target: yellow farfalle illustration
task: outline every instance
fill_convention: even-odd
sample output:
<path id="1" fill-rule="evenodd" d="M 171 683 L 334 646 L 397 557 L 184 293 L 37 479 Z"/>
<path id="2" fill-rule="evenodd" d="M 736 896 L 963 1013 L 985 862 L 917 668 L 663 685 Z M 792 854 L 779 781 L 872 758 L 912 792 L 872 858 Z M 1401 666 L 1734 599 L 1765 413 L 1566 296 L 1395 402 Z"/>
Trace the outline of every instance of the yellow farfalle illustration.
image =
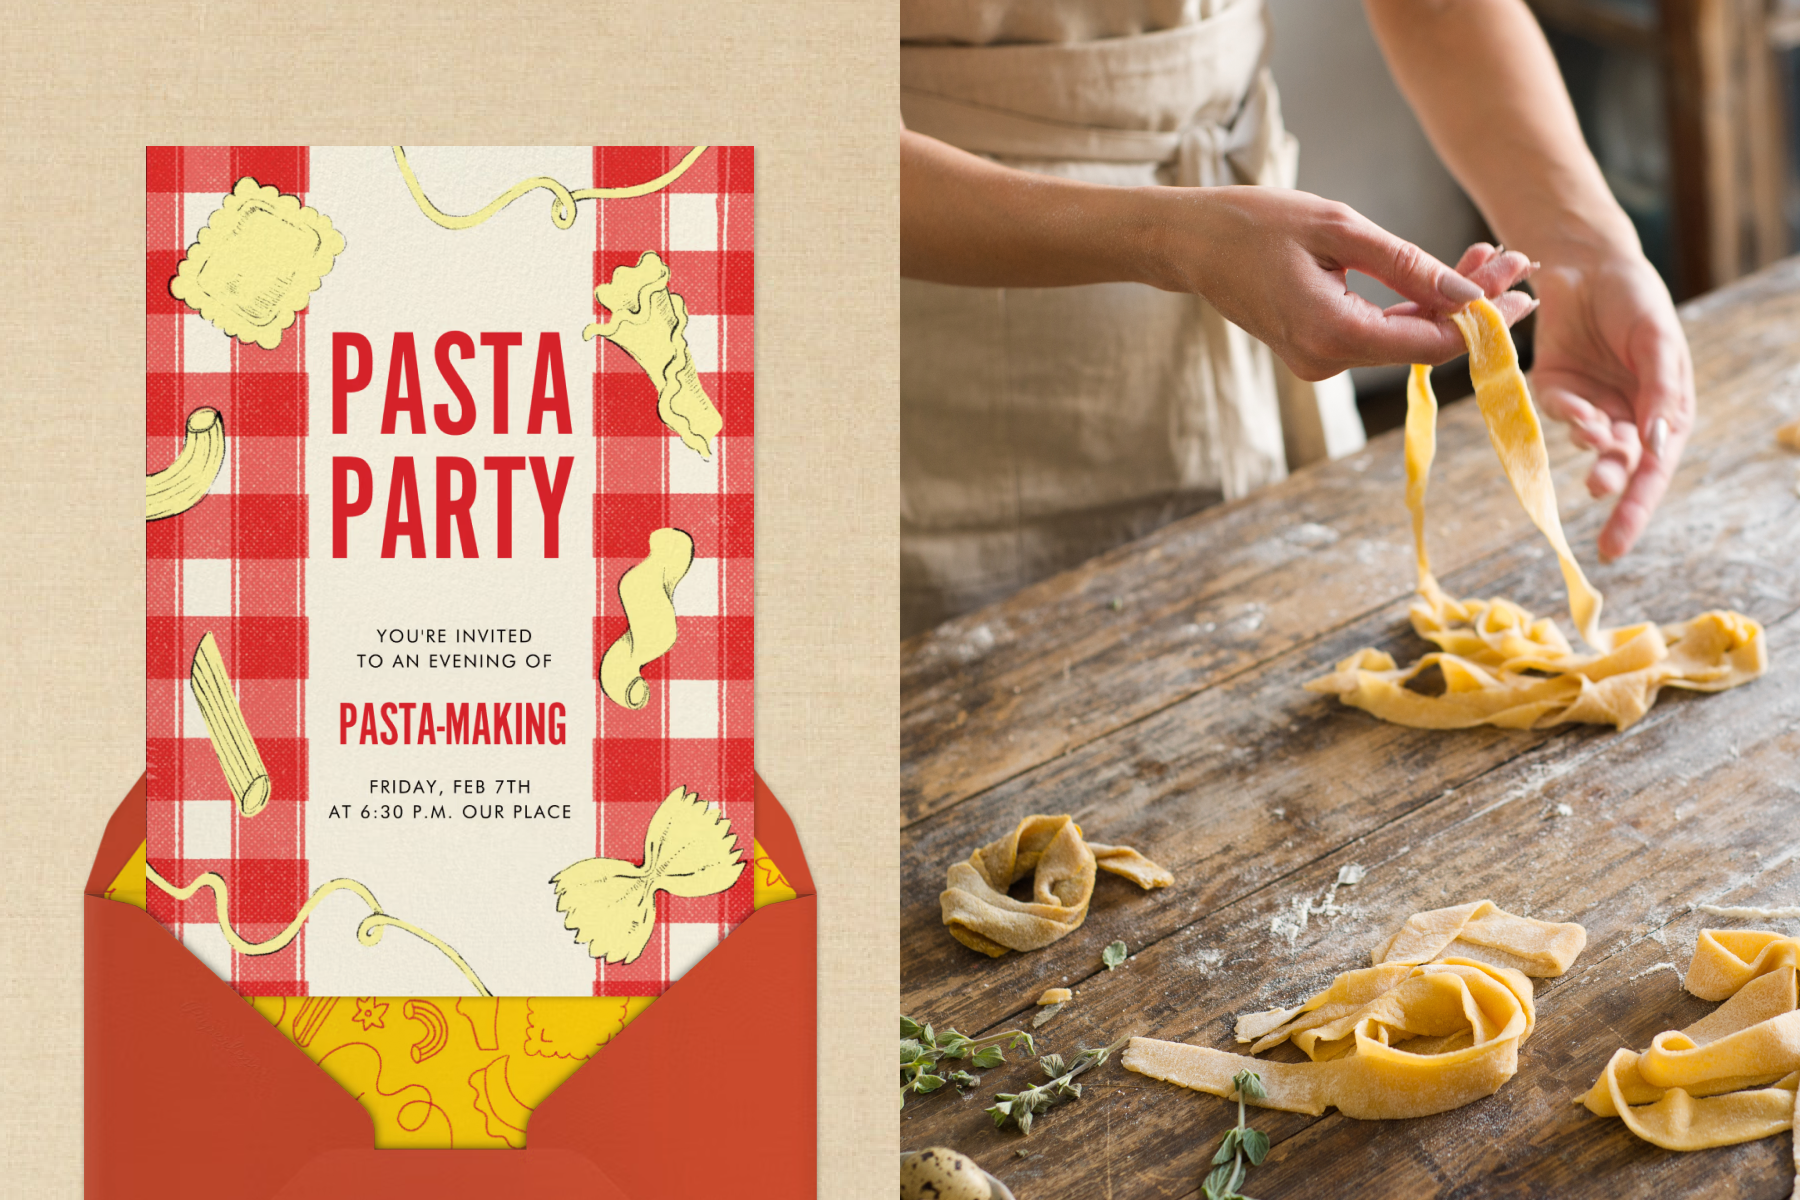
<path id="1" fill-rule="evenodd" d="M 1375 955 L 1374 967 L 1340 974 L 1329 987 L 1298 1007 L 1244 1015 L 1237 1023 L 1236 1040 L 1251 1043 L 1250 1056 L 1143 1037 L 1132 1038 L 1121 1062 L 1128 1070 L 1222 1097 L 1236 1097 L 1236 1073 L 1249 1069 L 1261 1075 L 1266 1096 L 1245 1098 L 1264 1107 L 1320 1115 L 1329 1106 L 1357 1119 L 1407 1118 L 1443 1112 L 1493 1093 L 1517 1071 L 1519 1049 L 1536 1023 L 1531 976 L 1561 976 L 1586 944 L 1582 926 L 1518 917 L 1482 901 L 1415 915 Z M 1296 1065 L 1252 1057 L 1289 1040 L 1312 1061 Z"/>
<path id="2" fill-rule="evenodd" d="M 146 476 L 147 521 L 156 521 L 179 515 L 203 499 L 214 483 L 224 461 L 226 444 L 221 414 L 215 408 L 201 407 L 189 414 L 185 424 L 185 439 L 176 459 L 169 467 Z"/>
<path id="3" fill-rule="evenodd" d="M 590 323 L 583 331 L 584 340 L 603 335 L 628 353 L 643 368 L 658 389 L 658 416 L 685 444 L 706 459 L 713 453 L 711 444 L 722 428 L 722 417 L 700 385 L 685 335 L 689 317 L 682 296 L 669 290 L 670 272 L 656 252 L 646 251 L 635 266 L 616 267 L 610 282 L 596 288 L 596 298 L 612 315 L 611 321 Z"/>
<path id="4" fill-rule="evenodd" d="M 261 187 L 249 176 L 240 179 L 190 247 L 169 284 L 169 291 L 231 338 L 274 350 L 346 245 L 328 217 L 271 187 Z"/>
<path id="5" fill-rule="evenodd" d="M 645 837 L 644 862 L 640 865 L 617 859 L 595 858 L 579 861 L 553 877 L 558 911 L 566 914 L 564 927 L 575 932 L 575 941 L 587 945 L 591 956 L 622 964 L 636 961 L 648 943 L 656 919 L 655 894 L 658 890 L 689 898 L 717 894 L 735 885 L 745 866 L 729 822 L 695 793 L 677 785 L 653 815 Z"/>
<path id="6" fill-rule="evenodd" d="M 1425 484 L 1434 453 L 1435 404 L 1426 367 L 1414 365 L 1409 382 L 1406 429 L 1407 505 L 1411 510 L 1418 569 L 1418 595 L 1409 612 L 1414 631 L 1440 648 L 1402 669 L 1388 653 L 1368 647 L 1338 662 L 1335 671 L 1304 685 L 1396 724 L 1449 730 L 1487 724 L 1505 728 L 1540 728 L 1566 722 L 1609 724 L 1623 730 L 1647 713 L 1663 687 L 1719 692 L 1759 676 L 1768 666 L 1762 627 L 1754 619 L 1732 611 L 1709 611 L 1685 622 L 1661 626 L 1645 623 L 1609 629 L 1599 627 L 1602 599 L 1574 558 L 1560 524 L 1543 435 L 1505 321 L 1486 299 L 1453 316 L 1468 346 L 1476 396 L 1496 452 L 1521 504 L 1557 554 L 1576 626 L 1595 653 L 1577 653 L 1549 618 L 1540 619 L 1507 599 L 1455 599 L 1442 592 L 1430 569 L 1424 534 Z M 1443 674 L 1443 694 L 1428 695 L 1406 685 L 1433 666 Z"/>
<path id="7" fill-rule="evenodd" d="M 1800 1084 L 1800 1008 L 1797 1004 L 1797 975 L 1800 971 L 1800 940 L 1770 931 L 1702 931 L 1684 986 L 1700 999 L 1725 1001 L 1714 1012 L 1682 1030 L 1658 1034 L 1644 1053 L 1618 1049 L 1581 1103 L 1598 1116 L 1620 1118 L 1633 1134 L 1666 1150 L 1689 1151 L 1737 1144 L 1800 1129 L 1796 1091 Z"/>
<path id="8" fill-rule="evenodd" d="M 613 642 L 602 658 L 598 677 L 604 693 L 616 703 L 633 710 L 644 708 L 650 698 L 650 686 L 641 676 L 642 667 L 667 653 L 675 644 L 678 632 L 673 600 L 675 589 L 687 572 L 694 558 L 692 537 L 679 529 L 663 528 L 649 534 L 649 555 L 620 578 L 618 592 L 629 628 Z"/>

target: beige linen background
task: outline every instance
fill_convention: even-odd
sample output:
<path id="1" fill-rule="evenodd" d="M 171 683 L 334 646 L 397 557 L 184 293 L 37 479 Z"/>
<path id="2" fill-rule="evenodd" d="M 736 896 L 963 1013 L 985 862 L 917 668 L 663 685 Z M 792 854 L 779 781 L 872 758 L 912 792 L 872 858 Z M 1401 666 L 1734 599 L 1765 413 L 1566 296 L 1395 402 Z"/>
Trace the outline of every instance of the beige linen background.
<path id="1" fill-rule="evenodd" d="M 891 0 L 800 6 L 720 0 L 550 7 L 495 1 L 474 5 L 9 4 L 0 51 L 0 279 L 0 521 L 0 705 L 0 1193 L 38 1198 L 79 1196 L 82 1146 L 82 889 L 107 815 L 143 769 L 143 147 L 148 143 L 744 143 L 757 147 L 757 764 L 797 822 L 820 890 L 820 1193 L 871 1197 L 893 1185 L 892 1033 L 898 982 L 897 717 L 897 9 Z M 744 1064 L 746 1079 L 769 1064 L 767 1048 Z"/>

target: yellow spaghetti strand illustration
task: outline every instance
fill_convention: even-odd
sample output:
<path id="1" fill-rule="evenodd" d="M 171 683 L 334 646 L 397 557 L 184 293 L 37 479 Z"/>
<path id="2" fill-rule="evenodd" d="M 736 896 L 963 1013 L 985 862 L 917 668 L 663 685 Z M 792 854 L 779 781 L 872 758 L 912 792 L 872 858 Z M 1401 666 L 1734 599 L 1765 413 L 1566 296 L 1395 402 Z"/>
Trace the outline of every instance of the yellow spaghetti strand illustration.
<path id="1" fill-rule="evenodd" d="M 351 890 L 368 905 L 372 912 L 359 923 L 356 936 L 361 945 L 372 946 L 380 943 L 383 927 L 391 925 L 411 934 L 440 951 L 455 965 L 483 997 L 492 995 L 469 965 L 456 950 L 435 936 L 411 924 L 383 912 L 372 892 L 360 882 L 345 878 L 328 881 L 313 892 L 294 919 L 283 931 L 267 941 L 253 944 L 242 938 L 230 924 L 228 914 L 229 897 L 225 880 L 215 872 L 205 872 L 183 888 L 174 886 L 146 862 L 146 879 L 174 899 L 180 901 L 188 900 L 204 887 L 214 894 L 218 926 L 225 939 L 238 953 L 254 956 L 276 953 L 291 943 L 314 910 L 328 895 L 341 890 Z"/>
<path id="2" fill-rule="evenodd" d="M 590 199 L 625 199 L 651 194 L 667 186 L 685 173 L 708 147 L 698 144 L 672 169 L 646 182 L 622 187 L 594 188 L 572 191 L 548 176 L 533 177 L 522 181 L 476 212 L 460 216 L 443 213 L 428 199 L 407 160 L 403 146 L 393 146 L 396 162 L 415 201 L 424 215 L 443 228 L 457 231 L 478 226 L 521 196 L 538 189 L 549 190 L 553 196 L 551 219 L 558 229 L 568 229 L 574 225 L 577 202 Z"/>

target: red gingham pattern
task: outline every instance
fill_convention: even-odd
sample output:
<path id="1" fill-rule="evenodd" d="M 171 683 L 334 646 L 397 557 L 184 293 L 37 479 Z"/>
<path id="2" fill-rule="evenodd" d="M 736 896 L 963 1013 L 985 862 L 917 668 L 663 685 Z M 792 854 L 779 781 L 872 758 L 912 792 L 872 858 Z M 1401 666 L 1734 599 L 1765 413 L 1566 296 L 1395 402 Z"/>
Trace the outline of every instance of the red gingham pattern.
<path id="1" fill-rule="evenodd" d="M 645 828 L 656 807 L 678 783 L 719 806 L 731 823 L 748 865 L 753 834 L 753 503 L 754 355 L 753 151 L 746 147 L 711 147 L 669 188 L 640 198 L 598 201 L 594 285 L 609 281 L 614 269 L 654 250 L 670 268 L 669 290 L 682 296 L 690 316 L 686 334 L 702 385 L 724 420 L 708 464 L 658 419 L 656 387 L 627 353 L 598 337 L 594 391 L 598 492 L 593 501 L 597 596 L 594 662 L 627 626 L 616 595 L 619 577 L 646 555 L 648 534 L 659 527 L 677 527 L 693 537 L 695 561 L 675 593 L 679 635 L 672 652 L 644 668 L 653 693 L 645 708 L 630 712 L 595 691 L 601 719 L 594 747 L 594 793 L 599 814 L 596 854 L 641 861 Z M 595 995 L 658 995 L 702 948 L 722 938 L 752 912 L 752 872 L 747 868 L 733 888 L 721 895 L 686 900 L 657 893 L 658 920 L 646 951 L 631 965 L 596 962 Z M 595 187 L 620 186 L 655 177 L 677 164 L 688 147 L 608 148 L 594 151 Z"/>
<path id="2" fill-rule="evenodd" d="M 204 405 L 219 408 L 226 422 L 228 459 L 213 493 L 186 514 L 147 527 L 150 861 L 178 885 L 212 869 L 232 888 L 232 923 L 245 938 L 261 941 L 283 929 L 308 895 L 304 705 L 307 669 L 305 436 L 308 425 L 304 311 L 274 352 L 229 340 L 168 294 L 168 283 L 194 234 L 243 174 L 306 200 L 308 154 L 305 148 L 151 148 L 147 176 L 147 470 L 161 469 L 177 453 L 187 412 Z M 657 419 L 655 388 L 638 365 L 604 338 L 596 338 L 593 383 L 598 485 L 593 501 L 595 577 L 594 664 L 626 626 L 616 595 L 619 576 L 645 556 L 650 531 L 672 525 L 694 538 L 695 562 L 676 593 L 679 639 L 671 653 L 644 669 L 653 699 L 634 713 L 595 693 L 600 719 L 593 754 L 596 854 L 640 861 L 649 815 L 677 783 L 722 807 L 748 865 L 753 835 L 753 505 L 754 355 L 753 151 L 713 146 L 670 188 L 630 200 L 583 201 L 596 223 L 595 286 L 649 249 L 661 255 L 690 314 L 687 338 L 704 388 L 724 419 L 710 464 L 686 447 Z M 656 995 L 754 909 L 749 868 L 723 895 L 690 900 L 658 895 L 658 923 L 646 952 L 632 965 L 595 964 L 594 995 Z M 212 630 L 271 777 L 274 799 L 253 821 L 239 818 L 186 684 L 194 645 Z M 306 994 L 305 933 L 279 954 L 252 958 L 231 953 L 216 929 L 209 892 L 179 905 L 152 888 L 149 910 L 250 995 Z M 594 184 L 603 187 L 638 183 L 674 167 L 688 147 L 611 148 L 593 151 Z"/>
<path id="3" fill-rule="evenodd" d="M 228 882 L 232 925 L 249 941 L 265 940 L 283 930 L 309 894 L 305 841 L 307 621 L 304 606 L 307 535 L 303 440 L 307 426 L 304 312 L 273 351 L 228 338 L 169 294 L 168 283 L 198 229 L 244 175 L 306 200 L 309 155 L 305 147 L 161 147 L 147 150 L 146 241 L 146 471 L 167 467 L 179 450 L 188 412 L 203 406 L 220 410 L 227 436 L 227 459 L 211 494 L 184 514 L 147 525 L 147 690 L 148 834 L 154 868 L 177 885 L 214 870 Z M 254 820 L 240 818 L 186 683 L 194 648 L 207 631 L 213 633 L 272 781 L 272 801 Z M 152 888 L 149 910 L 243 993 L 305 995 L 305 932 L 280 953 L 253 957 L 232 952 L 217 929 L 210 891 L 179 904 Z"/>

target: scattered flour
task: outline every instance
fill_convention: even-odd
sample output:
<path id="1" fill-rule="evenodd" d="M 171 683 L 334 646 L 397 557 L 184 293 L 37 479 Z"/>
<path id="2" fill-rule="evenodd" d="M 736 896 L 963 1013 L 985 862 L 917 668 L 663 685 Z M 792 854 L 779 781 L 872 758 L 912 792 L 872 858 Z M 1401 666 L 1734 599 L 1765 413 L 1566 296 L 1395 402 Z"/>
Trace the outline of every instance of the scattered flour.
<path id="1" fill-rule="evenodd" d="M 1680 974 L 1679 968 L 1673 962 L 1660 962 L 1629 977 L 1628 982 L 1637 980 L 1660 971 L 1666 970 Z"/>
<path id="2" fill-rule="evenodd" d="M 1335 897 L 1339 887 L 1360 885 L 1368 871 L 1363 865 L 1354 863 L 1340 867 L 1335 881 L 1329 886 L 1321 900 L 1315 903 L 1310 896 L 1296 896 L 1291 899 L 1287 910 L 1279 913 L 1271 920 L 1270 932 L 1277 937 L 1284 939 L 1289 947 L 1293 947 L 1313 916 L 1338 917 L 1351 913 L 1351 909 L 1336 904 Z"/>
<path id="3" fill-rule="evenodd" d="M 1559 817 L 1569 817 L 1573 815 L 1573 810 L 1571 806 L 1565 803 L 1558 803 L 1546 808 L 1542 818 L 1547 820 Z"/>

